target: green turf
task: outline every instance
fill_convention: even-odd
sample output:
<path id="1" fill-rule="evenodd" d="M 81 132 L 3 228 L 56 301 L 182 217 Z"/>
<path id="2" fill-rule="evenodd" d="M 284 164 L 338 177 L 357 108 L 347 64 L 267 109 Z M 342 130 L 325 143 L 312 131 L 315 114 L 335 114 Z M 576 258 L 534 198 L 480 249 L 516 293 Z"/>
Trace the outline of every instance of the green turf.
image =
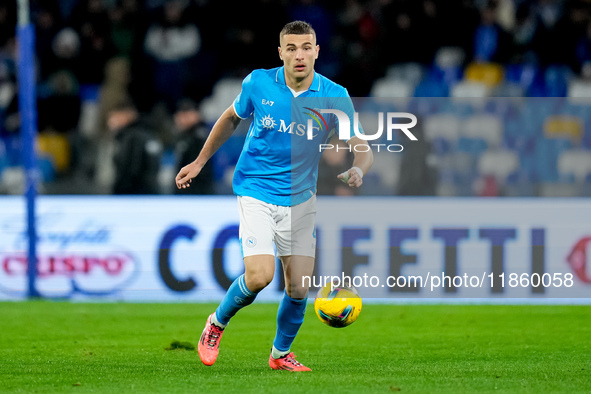
<path id="1" fill-rule="evenodd" d="M 365 305 L 358 322 L 347 328 L 335 329 L 323 325 L 315 316 L 311 307 L 293 348 L 301 361 L 314 370 L 310 373 L 293 373 L 269 370 L 267 362 L 274 333 L 277 305 L 256 303 L 239 313 L 225 332 L 218 361 L 212 368 L 202 365 L 192 347 L 196 345 L 206 317 L 215 307 L 210 304 L 84 304 L 39 301 L 18 303 L 0 303 L 0 392 L 91 392 L 95 393 L 154 392 L 202 393 L 255 392 L 297 393 L 316 392 L 338 393 L 377 392 L 576 392 L 591 391 L 591 306 L 399 305 Z"/>

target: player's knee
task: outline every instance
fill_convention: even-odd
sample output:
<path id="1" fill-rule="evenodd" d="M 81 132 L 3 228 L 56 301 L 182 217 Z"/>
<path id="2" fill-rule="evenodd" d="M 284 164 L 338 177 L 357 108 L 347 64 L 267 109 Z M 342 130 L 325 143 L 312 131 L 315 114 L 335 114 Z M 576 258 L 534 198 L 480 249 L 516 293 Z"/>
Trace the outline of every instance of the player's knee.
<path id="1" fill-rule="evenodd" d="M 258 292 L 265 288 L 273 279 L 273 274 L 265 273 L 257 273 L 245 276 L 246 285 L 250 291 L 254 292 Z"/>
<path id="2" fill-rule="evenodd" d="M 289 297 L 295 299 L 300 300 L 306 298 L 308 294 L 308 288 L 306 287 L 291 285 L 286 284 L 286 291 Z"/>

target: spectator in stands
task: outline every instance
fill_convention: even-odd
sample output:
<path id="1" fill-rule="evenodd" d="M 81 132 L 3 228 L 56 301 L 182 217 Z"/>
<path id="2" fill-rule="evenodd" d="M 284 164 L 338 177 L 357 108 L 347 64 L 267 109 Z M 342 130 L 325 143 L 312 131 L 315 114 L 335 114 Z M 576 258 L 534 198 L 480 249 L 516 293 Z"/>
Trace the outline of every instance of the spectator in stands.
<path id="1" fill-rule="evenodd" d="M 16 1 L 7 1 L 3 0 L 0 4 L 0 48 L 6 45 L 10 41 L 14 39 L 16 28 Z"/>
<path id="2" fill-rule="evenodd" d="M 583 71 L 584 67 L 586 70 L 591 62 L 591 22 L 589 22 L 584 32 L 577 42 L 576 49 L 576 53 L 577 71 Z M 588 71 L 585 72 L 588 74 Z"/>
<path id="3" fill-rule="evenodd" d="M 210 129 L 203 121 L 202 116 L 196 103 L 190 99 L 181 99 L 174 115 L 174 121 L 177 133 L 175 144 L 176 172 L 178 172 L 185 164 L 194 160 L 199 154 L 209 134 Z M 209 161 L 203 168 L 198 179 L 192 184 L 190 188 L 182 189 L 175 188 L 175 194 L 215 194 L 213 162 Z"/>
<path id="4" fill-rule="evenodd" d="M 148 29 L 144 41 L 144 49 L 152 68 L 152 80 L 155 97 L 164 102 L 171 111 L 177 102 L 183 97 L 185 88 L 193 84 L 193 78 L 197 76 L 193 63 L 201 48 L 201 34 L 196 24 L 186 18 L 185 12 L 189 2 L 185 0 L 167 0 L 164 5 L 161 19 L 153 23 Z"/>
<path id="5" fill-rule="evenodd" d="M 50 70 L 48 66 L 51 64 L 53 53 L 52 44 L 56 34 L 64 27 L 63 23 L 59 18 L 59 13 L 56 5 L 51 6 L 45 3 L 42 7 L 38 7 L 32 16 L 35 27 L 36 39 L 35 37 L 36 51 L 36 55 L 39 63 L 38 68 L 39 73 L 38 75 L 41 80 L 45 80 L 53 70 Z"/>
<path id="6" fill-rule="evenodd" d="M 539 59 L 536 45 L 539 45 L 538 34 L 538 30 L 539 22 L 530 11 L 530 5 L 526 3 L 522 3 L 517 9 L 516 14 L 516 21 L 513 33 L 513 43 L 514 57 L 512 60 L 518 63 L 538 63 Z"/>
<path id="7" fill-rule="evenodd" d="M 41 68 L 43 70 L 42 75 L 49 76 L 59 71 L 66 71 L 71 73 L 78 83 L 81 66 L 81 59 L 80 55 L 81 43 L 79 34 L 72 27 L 65 27 L 56 34 L 51 44 L 51 52 L 45 60 Z"/>
<path id="8" fill-rule="evenodd" d="M 111 25 L 111 40 L 115 49 L 117 56 L 122 56 L 130 59 L 132 55 L 133 43 L 136 33 L 136 24 L 141 16 L 139 7 L 138 0 L 118 0 L 114 7 L 110 10 L 109 14 Z"/>
<path id="9" fill-rule="evenodd" d="M 130 81 L 130 65 L 128 59 L 121 57 L 115 57 L 110 59 L 105 68 L 105 77 L 100 89 L 99 98 L 99 118 L 94 131 L 97 134 L 106 129 L 107 116 L 111 109 L 119 103 L 129 99 L 130 95 L 128 89 Z"/>
<path id="10" fill-rule="evenodd" d="M 512 38 L 496 21 L 497 14 L 494 2 L 491 2 L 481 10 L 481 21 L 475 32 L 474 39 L 474 60 L 477 62 L 505 62 L 509 59 L 511 51 L 511 46 Z"/>
<path id="11" fill-rule="evenodd" d="M 60 30 L 55 36 L 51 44 L 51 51 L 45 58 L 45 62 L 41 69 L 41 75 L 47 76 L 39 81 L 38 92 L 38 118 L 40 130 L 47 128 L 62 133 L 73 131 L 77 126 L 80 114 L 79 77 L 81 69 L 80 40 L 78 33 L 72 28 L 68 27 Z M 43 18 L 51 19 L 51 15 L 47 15 Z M 48 27 L 47 34 L 51 32 L 52 28 Z"/>
<path id="12" fill-rule="evenodd" d="M 108 114 L 108 126 L 110 131 L 115 134 L 115 151 L 114 156 L 115 178 L 112 190 L 113 194 L 159 194 L 157 176 L 159 171 L 162 148 L 161 143 L 154 137 L 151 129 L 140 117 L 139 112 L 131 101 L 127 100 L 115 106 Z"/>
<path id="13" fill-rule="evenodd" d="M 38 104 L 38 117 L 39 129 L 43 129 L 47 127 L 59 133 L 66 133 L 74 131 L 77 127 L 80 116 L 80 108 L 79 87 L 78 82 L 74 75 L 69 70 L 61 70 L 50 75 L 46 83 L 42 84 L 38 90 L 39 95 Z"/>

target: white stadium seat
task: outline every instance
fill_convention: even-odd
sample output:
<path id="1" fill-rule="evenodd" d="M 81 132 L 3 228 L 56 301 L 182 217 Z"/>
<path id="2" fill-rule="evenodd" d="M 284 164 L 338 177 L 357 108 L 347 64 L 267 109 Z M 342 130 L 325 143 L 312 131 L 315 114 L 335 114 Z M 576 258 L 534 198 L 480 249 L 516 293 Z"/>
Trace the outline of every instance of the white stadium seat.
<path id="1" fill-rule="evenodd" d="M 414 86 L 408 81 L 385 78 L 382 78 L 375 81 L 372 87 L 370 95 L 372 97 L 388 98 L 389 97 L 412 97 L 414 92 Z"/>
<path id="2" fill-rule="evenodd" d="M 427 141 L 433 141 L 434 139 L 441 138 L 453 142 L 457 141 L 459 135 L 461 122 L 456 116 L 449 114 L 442 114 L 438 115 L 432 115 L 425 118 L 423 123 L 424 127 L 425 137 Z"/>
<path id="3" fill-rule="evenodd" d="M 503 140 L 503 124 L 501 120 L 498 116 L 487 114 L 479 114 L 468 117 L 464 121 L 461 130 L 461 134 L 463 137 L 477 139 L 482 139 L 486 141 L 489 148 L 492 147 L 499 147 Z"/>
<path id="4" fill-rule="evenodd" d="M 483 83 L 461 81 L 453 86 L 451 90 L 451 97 L 458 99 L 463 99 L 482 98 L 486 97 L 490 95 L 490 88 Z"/>
<path id="5" fill-rule="evenodd" d="M 582 183 L 591 172 L 591 152 L 581 149 L 573 149 L 565 151 L 559 156 L 557 164 L 558 172 L 562 175 L 573 175 L 576 181 Z"/>
<path id="6" fill-rule="evenodd" d="M 483 175 L 492 175 L 496 177 L 499 182 L 504 183 L 509 175 L 514 172 L 519 168 L 519 157 L 516 152 L 505 149 L 494 149 L 485 151 L 480 157 L 478 163 L 478 172 Z"/>
<path id="7" fill-rule="evenodd" d="M 212 95 L 204 99 L 201 105 L 201 111 L 203 114 L 206 122 L 215 122 L 221 114 L 231 105 L 238 94 L 240 93 L 241 89 L 242 80 L 237 78 L 224 78 L 217 82 L 213 89 Z"/>

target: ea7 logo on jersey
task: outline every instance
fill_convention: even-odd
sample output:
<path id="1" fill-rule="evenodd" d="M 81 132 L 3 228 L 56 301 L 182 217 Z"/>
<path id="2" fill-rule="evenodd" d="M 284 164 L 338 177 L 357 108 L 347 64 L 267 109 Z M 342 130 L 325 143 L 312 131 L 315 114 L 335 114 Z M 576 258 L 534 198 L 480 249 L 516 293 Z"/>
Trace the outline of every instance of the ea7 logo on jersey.
<path id="1" fill-rule="evenodd" d="M 262 99 L 262 104 L 265 105 L 273 106 L 274 102 L 275 101 L 265 100 L 267 99 Z"/>

